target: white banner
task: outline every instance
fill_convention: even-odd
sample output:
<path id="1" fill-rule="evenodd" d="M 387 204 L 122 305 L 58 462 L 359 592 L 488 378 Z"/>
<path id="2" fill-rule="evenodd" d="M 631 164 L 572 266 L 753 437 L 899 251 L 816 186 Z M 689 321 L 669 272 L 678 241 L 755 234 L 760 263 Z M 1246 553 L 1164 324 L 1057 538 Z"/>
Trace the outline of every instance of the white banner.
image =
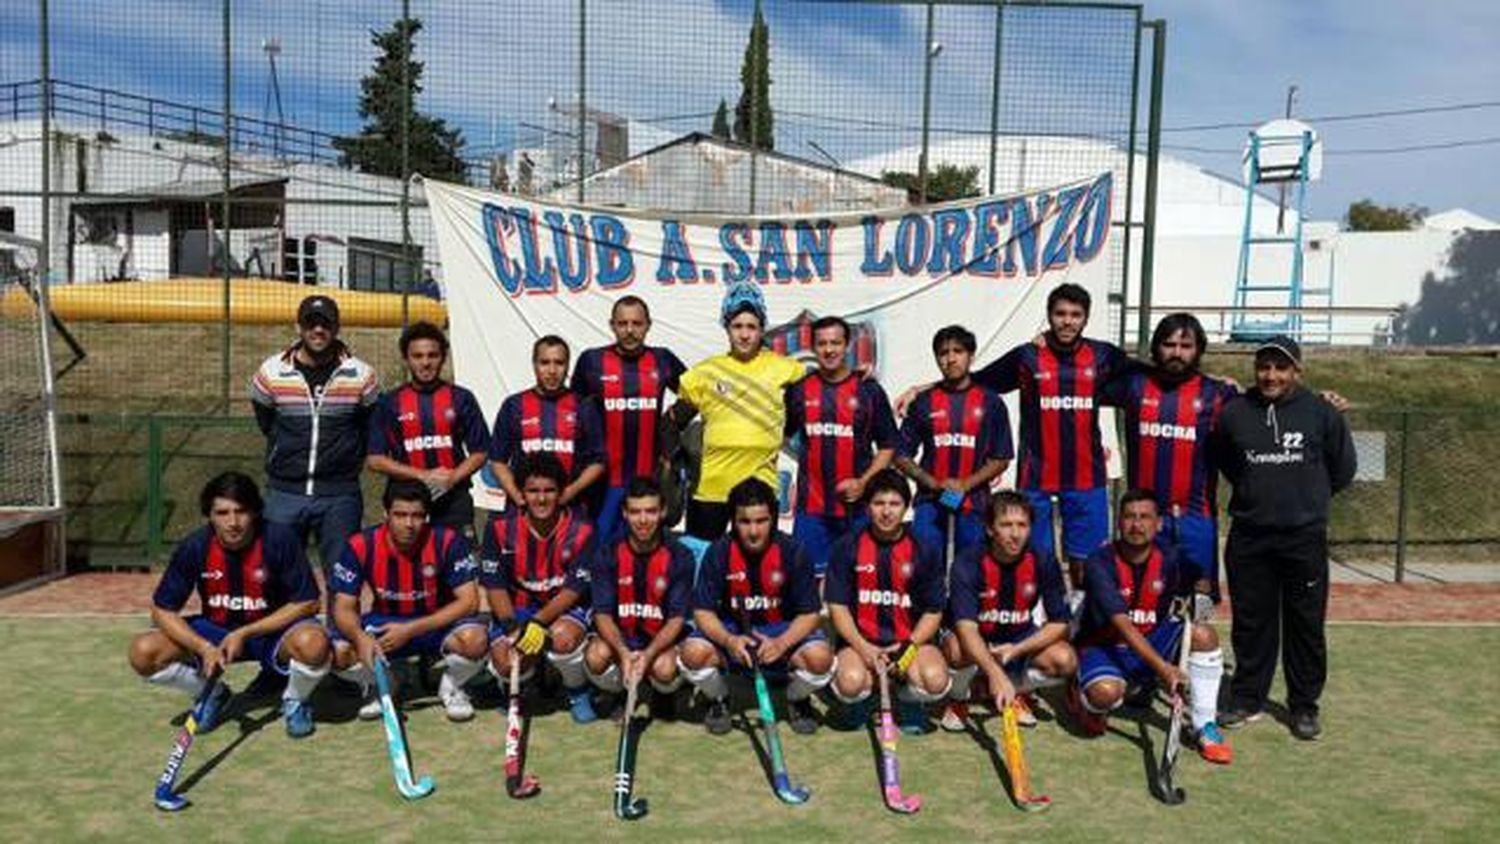
<path id="1" fill-rule="evenodd" d="M 607 319 L 618 297 L 632 293 L 648 302 L 654 320 L 648 343 L 670 348 L 689 366 L 728 347 L 718 314 L 725 284 L 749 279 L 761 284 L 768 309 L 768 344 L 780 352 L 811 360 L 810 321 L 823 315 L 840 315 L 854 324 L 856 358 L 873 370 L 891 395 L 937 377 L 929 345 L 934 332 L 947 324 L 963 323 L 979 337 L 976 369 L 1045 328 L 1045 294 L 1063 281 L 1080 284 L 1094 296 L 1098 335 L 1105 322 L 1113 174 L 1104 173 L 1093 179 L 1021 195 L 981 197 L 940 205 L 805 216 L 720 216 L 550 205 L 518 196 L 430 181 L 425 183 L 443 270 L 456 380 L 473 390 L 490 420 L 505 396 L 532 386 L 531 345 L 543 334 L 558 334 L 570 342 L 575 360 L 582 349 L 612 342 Z M 475 486 L 476 504 L 494 506 L 479 483 Z"/>

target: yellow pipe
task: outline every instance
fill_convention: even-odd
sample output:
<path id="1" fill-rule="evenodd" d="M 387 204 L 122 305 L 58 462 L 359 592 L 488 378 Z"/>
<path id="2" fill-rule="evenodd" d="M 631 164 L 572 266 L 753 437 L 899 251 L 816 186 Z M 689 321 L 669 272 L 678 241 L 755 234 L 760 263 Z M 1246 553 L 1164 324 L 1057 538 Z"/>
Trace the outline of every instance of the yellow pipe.
<path id="1" fill-rule="evenodd" d="M 65 321 L 160 323 L 217 323 L 223 321 L 223 280 L 214 278 L 179 278 L 170 280 L 62 285 L 50 288 L 52 312 Z M 402 322 L 401 294 L 341 290 L 256 279 L 235 278 L 231 283 L 230 317 L 233 324 L 293 325 L 299 301 L 315 292 L 329 296 L 338 302 L 343 327 L 400 327 Z M 448 321 L 445 304 L 424 296 L 409 296 L 409 320 L 426 320 L 443 326 Z M 13 287 L 0 301 L 0 313 L 12 319 L 29 317 L 33 306 L 23 289 Z"/>

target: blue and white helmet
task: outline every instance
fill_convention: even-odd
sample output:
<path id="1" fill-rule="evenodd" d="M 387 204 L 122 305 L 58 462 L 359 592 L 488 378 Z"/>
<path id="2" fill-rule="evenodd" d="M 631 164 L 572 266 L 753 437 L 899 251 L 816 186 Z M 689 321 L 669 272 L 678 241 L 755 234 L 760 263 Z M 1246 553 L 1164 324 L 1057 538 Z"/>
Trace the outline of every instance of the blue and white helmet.
<path id="1" fill-rule="evenodd" d="M 727 288 L 721 306 L 721 324 L 726 327 L 734 317 L 743 312 L 749 311 L 755 314 L 764 327 L 767 319 L 765 302 L 758 284 L 751 282 L 735 282 Z"/>

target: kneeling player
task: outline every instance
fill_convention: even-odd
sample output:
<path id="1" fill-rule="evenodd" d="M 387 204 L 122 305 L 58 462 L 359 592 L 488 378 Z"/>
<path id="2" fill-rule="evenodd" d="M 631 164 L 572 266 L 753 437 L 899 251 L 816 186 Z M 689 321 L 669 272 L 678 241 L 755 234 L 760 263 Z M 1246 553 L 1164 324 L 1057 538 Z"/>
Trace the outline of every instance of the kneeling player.
<path id="1" fill-rule="evenodd" d="M 1053 555 L 1039 555 L 1030 548 L 1032 507 L 1024 496 L 1009 490 L 996 493 L 988 508 L 986 530 L 988 543 L 963 550 L 957 557 L 951 573 L 949 609 L 952 632 L 944 641 L 945 654 L 954 671 L 953 702 L 942 723 L 949 729 L 962 728 L 967 719 L 966 704 L 973 678 L 982 669 L 997 710 L 1016 701 L 1021 726 L 1033 726 L 1037 723 L 1022 692 L 1064 681 L 1075 673 L 1078 659 L 1067 641 L 1070 619 L 1061 571 Z M 1045 623 L 1039 628 L 1034 621 L 1038 605 L 1045 613 Z"/>
<path id="2" fill-rule="evenodd" d="M 560 500 L 568 478 L 561 462 L 549 453 L 527 454 L 518 465 L 517 479 L 521 494 L 520 504 L 487 526 L 482 555 L 480 578 L 491 608 L 490 639 L 491 669 L 505 686 L 512 661 L 520 652 L 522 679 L 530 677 L 543 650 L 560 675 L 574 721 L 581 724 L 596 721 L 584 661 L 584 651 L 589 625 L 589 570 L 593 530 L 576 509 L 563 508 Z"/>
<path id="3" fill-rule="evenodd" d="M 692 599 L 696 629 L 681 646 L 681 666 L 690 682 L 711 701 L 703 723 L 711 734 L 722 735 L 731 729 L 727 703 L 728 688 L 723 674 L 725 667 L 747 668 L 755 663 L 772 670 L 791 668 L 791 679 L 786 690 L 790 728 L 801 735 L 816 732 L 817 720 L 808 698 L 831 680 L 835 655 L 820 628 L 819 603 L 812 568 L 795 542 L 775 529 L 777 503 L 771 486 L 756 478 L 746 478 L 731 490 L 728 501 L 731 518 L 731 533 L 715 541 L 703 557 Z"/>
<path id="4" fill-rule="evenodd" d="M 944 598 L 943 572 L 937 555 L 920 544 L 903 522 L 912 495 L 906 481 L 896 470 L 886 469 L 876 474 L 867 487 L 869 526 L 840 540 L 832 549 L 824 595 L 833 625 L 843 643 L 833 684 L 834 696 L 849 706 L 850 721 L 861 725 L 868 717 L 868 702 L 880 672 L 892 671 L 900 682 L 901 726 L 905 733 L 922 733 L 926 727 L 925 705 L 942 699 L 949 691 L 950 675 L 941 653 L 934 644 L 940 631 Z"/>
<path id="5" fill-rule="evenodd" d="M 648 677 L 664 704 L 655 708 L 666 713 L 666 703 L 683 682 L 677 665 L 678 643 L 684 631 L 686 609 L 694 578 L 694 563 L 690 551 L 664 536 L 662 527 L 663 501 L 660 487 L 653 478 L 635 478 L 625 487 L 622 506 L 626 536 L 595 553 L 591 589 L 596 636 L 590 639 L 585 656 L 589 678 L 597 688 L 614 695 Z"/>
<path id="6" fill-rule="evenodd" d="M 1210 762 L 1229 764 L 1233 754 L 1214 720 L 1222 670 L 1222 653 L 1215 630 L 1205 622 L 1212 582 L 1172 547 L 1165 548 L 1156 542 L 1161 520 L 1157 503 L 1150 492 L 1132 489 L 1121 498 L 1118 515 L 1119 539 L 1093 553 L 1085 565 L 1086 603 L 1078 636 L 1079 672 L 1077 683 L 1070 687 L 1069 707 L 1085 732 L 1096 735 L 1105 731 L 1105 715 L 1123 703 L 1129 682 L 1148 687 L 1158 678 L 1170 691 L 1188 682 L 1191 701 L 1191 719 L 1200 755 Z M 1190 601 L 1199 620 L 1193 624 L 1186 678 L 1171 660 L 1181 646 L 1183 623 L 1170 611 L 1177 600 Z"/>
<path id="7" fill-rule="evenodd" d="M 372 668 L 377 658 L 397 659 L 412 656 L 442 657 L 445 667 L 438 693 L 450 721 L 466 721 L 475 713 L 463 686 L 482 669 L 485 650 L 485 628 L 476 616 L 479 599 L 470 547 L 459 530 L 427 523 L 430 494 L 425 484 L 411 480 L 391 481 L 383 496 L 385 520 L 350 537 L 333 571 L 334 623 L 343 640 L 336 643 L 336 663 L 342 676 L 360 683 L 367 699 L 357 715 L 366 721 L 380 717 L 380 705 L 372 690 Z M 367 584 L 373 598 L 370 612 L 360 615 L 361 593 Z"/>
<path id="8" fill-rule="evenodd" d="M 226 472 L 209 481 L 200 493 L 200 509 L 209 522 L 180 542 L 154 593 L 151 615 L 155 628 L 133 638 L 128 657 L 133 669 L 151 682 L 197 696 L 208 676 L 238 660 L 255 660 L 263 669 L 289 677 L 282 704 L 288 735 L 298 739 L 314 732 L 313 710 L 307 700 L 330 666 L 329 638 L 314 618 L 319 596 L 298 536 L 287 527 L 261 522 L 263 502 L 254 481 L 239 472 Z M 197 727 L 201 733 L 214 729 L 230 692 L 222 683 L 203 711 Z M 179 613 L 196 588 L 203 614 L 185 617 Z"/>

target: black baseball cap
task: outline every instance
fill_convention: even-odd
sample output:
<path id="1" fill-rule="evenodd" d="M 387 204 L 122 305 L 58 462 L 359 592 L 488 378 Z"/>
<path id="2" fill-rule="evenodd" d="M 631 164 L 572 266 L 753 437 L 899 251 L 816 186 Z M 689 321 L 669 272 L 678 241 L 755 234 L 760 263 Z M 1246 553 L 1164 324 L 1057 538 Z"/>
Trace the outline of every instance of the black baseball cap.
<path id="1" fill-rule="evenodd" d="M 1302 365 L 1302 356 L 1300 346 L 1295 340 L 1286 335 L 1275 335 L 1262 341 L 1256 346 L 1255 353 L 1256 357 L 1260 357 L 1263 353 L 1276 352 L 1286 357 L 1296 368 L 1300 369 Z"/>
<path id="2" fill-rule="evenodd" d="M 325 320 L 331 325 L 337 326 L 340 320 L 338 307 L 336 301 L 330 297 L 323 295 L 312 295 L 303 299 L 298 308 L 297 320 L 299 325 L 307 326 L 314 317 L 320 317 Z"/>

